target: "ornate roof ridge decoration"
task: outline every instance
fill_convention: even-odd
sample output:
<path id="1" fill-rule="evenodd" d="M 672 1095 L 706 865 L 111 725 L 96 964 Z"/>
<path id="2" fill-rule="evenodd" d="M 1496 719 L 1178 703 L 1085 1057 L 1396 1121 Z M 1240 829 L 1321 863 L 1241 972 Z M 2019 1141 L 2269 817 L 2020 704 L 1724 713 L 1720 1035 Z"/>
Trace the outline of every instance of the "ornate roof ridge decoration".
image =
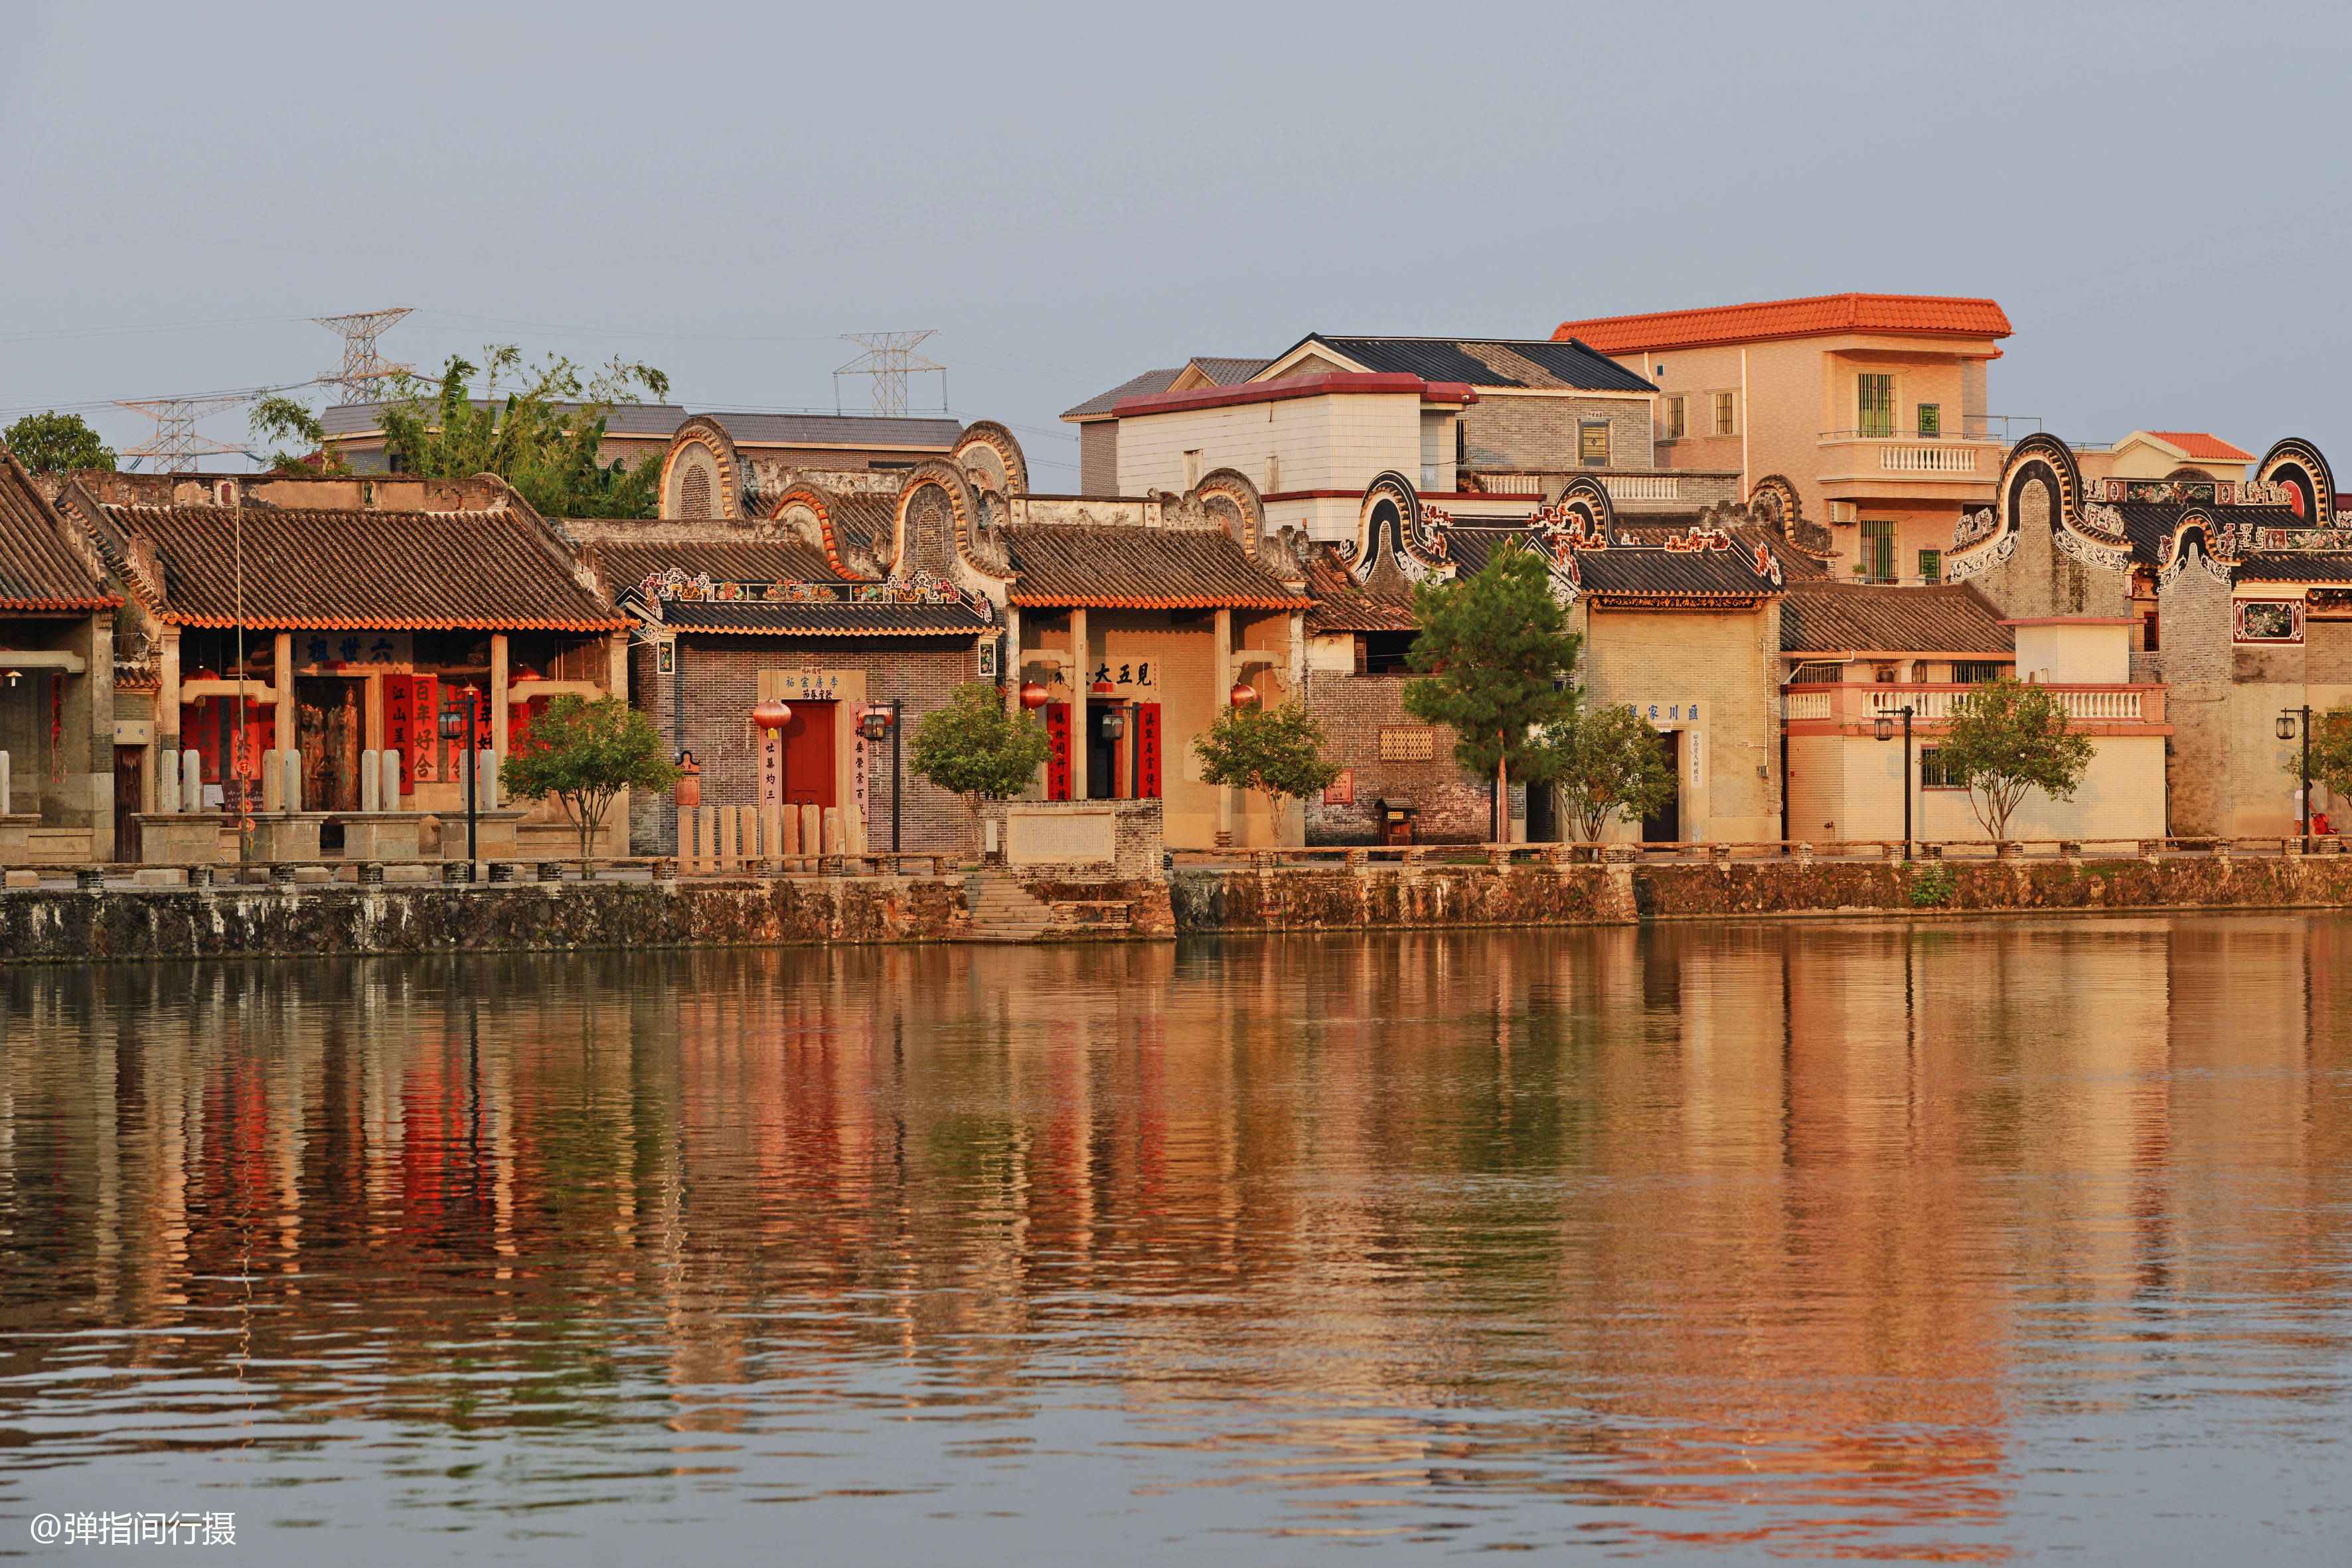
<path id="1" fill-rule="evenodd" d="M 2298 437 L 2287 437 L 2275 442 L 2265 453 L 2256 468 L 2256 481 L 2270 485 L 2285 484 L 2298 491 L 2302 504 L 2295 509 L 2310 524 L 2320 527 L 2331 522 L 2342 527 L 2347 520 L 2337 515 L 2335 504 L 2336 493 L 2329 466 L 2314 443 Z"/>
<path id="2" fill-rule="evenodd" d="M 981 420 L 967 425 L 958 437 L 949 459 L 971 477 L 972 466 L 966 456 L 975 448 L 986 448 L 993 457 L 993 468 L 1001 470 L 1003 484 L 993 482 L 999 476 L 994 471 L 971 479 L 976 492 L 992 489 L 1007 497 L 1029 494 L 1030 488 L 1024 454 L 1019 441 L 1006 426 L 995 421 Z"/>
<path id="3" fill-rule="evenodd" d="M 701 444 L 713 454 L 719 480 L 719 493 L 714 500 L 717 517 L 738 520 L 746 516 L 744 477 L 747 471 L 730 432 L 717 417 L 702 413 L 685 419 L 672 435 L 663 463 L 657 491 L 660 510 L 667 514 L 670 483 L 675 468 L 687 445 Z"/>
<path id="4" fill-rule="evenodd" d="M 817 518 L 819 539 L 802 541 L 820 549 L 835 570 L 849 579 L 866 578 L 870 575 L 845 563 L 833 519 L 833 506 L 837 493 L 817 483 L 803 470 L 795 470 L 772 505 L 766 509 L 766 520 L 789 526 L 784 512 L 794 505 L 805 506 Z"/>
<path id="5" fill-rule="evenodd" d="M 1750 489 L 1746 508 L 1751 519 L 1779 534 L 1790 546 L 1819 562 L 1832 562 L 1838 553 L 1832 535 L 1823 526 L 1803 518 L 1801 493 L 1786 476 L 1776 473 L 1761 477 Z"/>
<path id="6" fill-rule="evenodd" d="M 1348 562 L 1358 580 L 1368 584 L 1386 558 L 1411 582 L 1418 583 L 1433 574 L 1450 576 L 1453 567 L 1442 543 L 1433 537 L 1433 521 L 1446 515 L 1426 511 L 1412 481 L 1395 470 L 1384 470 L 1369 482 L 1360 500 L 1358 536 Z"/>
<path id="7" fill-rule="evenodd" d="M 1215 515 L 1207 504 L 1212 496 L 1229 499 L 1242 516 L 1237 540 L 1247 558 L 1257 561 L 1263 543 L 1265 520 L 1261 498 L 1254 482 L 1239 469 L 1223 466 L 1206 475 L 1186 493 L 1183 500 L 1213 520 Z"/>
<path id="8" fill-rule="evenodd" d="M 692 574 L 674 565 L 665 571 L 647 574 L 626 591 L 632 607 L 650 621 L 661 622 L 663 603 L 820 604 L 958 606 L 971 610 L 985 621 L 993 621 L 994 606 L 986 595 L 959 586 L 923 568 L 904 578 L 846 582 L 800 581 L 743 582 L 714 580 L 706 573 Z"/>

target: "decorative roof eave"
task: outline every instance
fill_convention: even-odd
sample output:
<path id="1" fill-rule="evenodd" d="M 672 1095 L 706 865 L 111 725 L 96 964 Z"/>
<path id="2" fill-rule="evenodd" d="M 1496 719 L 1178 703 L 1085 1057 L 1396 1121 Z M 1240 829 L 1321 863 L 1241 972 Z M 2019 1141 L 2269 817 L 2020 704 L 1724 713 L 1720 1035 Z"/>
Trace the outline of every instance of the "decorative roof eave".
<path id="1" fill-rule="evenodd" d="M 1769 600 L 1784 596 L 1784 590 L 1762 589 L 1748 593 L 1670 590 L 1606 590 L 1584 589 L 1580 597 L 1597 608 L 1695 608 L 1752 609 Z"/>
<path id="2" fill-rule="evenodd" d="M 677 626 L 669 628 L 675 636 L 688 637 L 719 636 L 787 637 L 811 638 L 839 637 L 953 637 L 972 638 L 992 633 L 995 629 L 991 624 L 961 626 L 836 626 L 733 625 L 722 626 Z"/>
<path id="3" fill-rule="evenodd" d="M 1295 596 L 1198 595 L 1174 595 L 1151 596 L 1027 595 L 1015 588 L 1010 595 L 1010 603 L 1024 608 L 1043 607 L 1156 609 L 1254 608 L 1275 610 L 1309 610 L 1315 602 L 1302 594 Z"/>
<path id="4" fill-rule="evenodd" d="M 157 618 L 165 625 L 217 628 L 241 626 L 257 630 L 544 630 L 582 632 L 625 630 L 631 624 L 626 618 L 555 619 L 534 617 L 469 617 L 356 616 L 331 613 L 306 614 L 299 617 L 271 615 L 226 616 L 199 615 L 165 610 L 157 612 Z"/>
<path id="5" fill-rule="evenodd" d="M 123 602 L 120 596 L 110 595 L 83 599 L 0 598 L 0 611 L 20 614 L 54 613 L 61 615 L 86 614 L 118 608 Z"/>

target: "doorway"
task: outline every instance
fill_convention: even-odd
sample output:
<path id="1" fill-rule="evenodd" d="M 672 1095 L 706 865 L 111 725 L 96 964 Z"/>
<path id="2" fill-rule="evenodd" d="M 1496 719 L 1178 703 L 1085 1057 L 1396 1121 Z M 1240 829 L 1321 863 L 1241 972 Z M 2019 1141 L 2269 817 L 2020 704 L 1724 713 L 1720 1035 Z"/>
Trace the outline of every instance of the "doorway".
<path id="1" fill-rule="evenodd" d="M 1117 703 L 1091 703 L 1087 709 L 1087 798 L 1102 800 L 1120 798 L 1119 742 L 1106 734 L 1106 720 L 1122 710 Z"/>
<path id="2" fill-rule="evenodd" d="M 1526 838 L 1528 843 L 1557 843 L 1563 839 L 1555 803 L 1554 787 L 1548 784 L 1536 784 L 1526 787 Z"/>
<path id="3" fill-rule="evenodd" d="M 783 744 L 783 804 L 829 807 L 837 804 L 835 790 L 835 701 L 797 701 L 791 702 L 792 718 L 781 732 Z"/>
<path id="4" fill-rule="evenodd" d="M 144 811 L 145 747 L 119 746 L 115 748 L 114 782 L 114 847 L 112 858 L 119 862 L 137 862 L 143 858 L 140 816 Z"/>
<path id="5" fill-rule="evenodd" d="M 301 760 L 304 810 L 337 813 L 358 811 L 361 802 L 359 773 L 362 707 L 362 681 L 342 678 L 302 678 L 296 680 L 297 742 Z"/>
<path id="6" fill-rule="evenodd" d="M 1660 733 L 1659 738 L 1664 761 L 1675 785 L 1653 814 L 1643 818 L 1642 837 L 1644 843 L 1668 843 L 1680 841 L 1681 828 L 1679 810 L 1681 731 L 1670 731 Z"/>

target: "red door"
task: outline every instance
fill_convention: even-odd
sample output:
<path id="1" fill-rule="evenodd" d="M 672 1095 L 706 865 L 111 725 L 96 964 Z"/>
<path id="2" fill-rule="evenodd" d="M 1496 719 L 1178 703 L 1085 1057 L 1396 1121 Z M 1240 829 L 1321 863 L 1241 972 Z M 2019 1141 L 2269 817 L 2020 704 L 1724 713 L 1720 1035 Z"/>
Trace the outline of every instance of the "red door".
<path id="1" fill-rule="evenodd" d="M 782 731 L 784 802 L 793 805 L 835 805 L 835 702 L 792 701 L 793 716 Z"/>

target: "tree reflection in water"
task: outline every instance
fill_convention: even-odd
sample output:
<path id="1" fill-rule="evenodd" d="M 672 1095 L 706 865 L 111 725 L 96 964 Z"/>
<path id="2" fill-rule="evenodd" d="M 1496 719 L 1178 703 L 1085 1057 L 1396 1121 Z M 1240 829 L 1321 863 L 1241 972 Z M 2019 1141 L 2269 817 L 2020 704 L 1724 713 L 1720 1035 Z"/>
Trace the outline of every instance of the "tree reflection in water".
<path id="1" fill-rule="evenodd" d="M 2262 917 L 1897 924 L 1806 923 L 1134 948 L 854 950 L 9 972 L 0 1099 L 0 1417 L 20 1462 L 0 1475 L 0 1508 L 208 1506 L 241 1488 L 257 1551 L 316 1552 L 327 1523 L 342 1556 L 572 1555 L 584 1540 L 730 1554 L 774 1540 L 773 1500 L 813 1551 L 1057 1559 L 1116 1542 L 1127 1560 L 1234 1550 L 1234 1531 L 1434 1550 L 1578 1542 L 1666 1554 L 2000 1557 L 2297 1532 L 2303 1500 L 2352 1492 L 2352 1465 L 2321 1447 L 2347 1379 L 2345 922 Z M 2158 1526 L 2140 1490 L 2170 1486 L 2189 1450 L 2227 1479 L 2196 1523 Z"/>

